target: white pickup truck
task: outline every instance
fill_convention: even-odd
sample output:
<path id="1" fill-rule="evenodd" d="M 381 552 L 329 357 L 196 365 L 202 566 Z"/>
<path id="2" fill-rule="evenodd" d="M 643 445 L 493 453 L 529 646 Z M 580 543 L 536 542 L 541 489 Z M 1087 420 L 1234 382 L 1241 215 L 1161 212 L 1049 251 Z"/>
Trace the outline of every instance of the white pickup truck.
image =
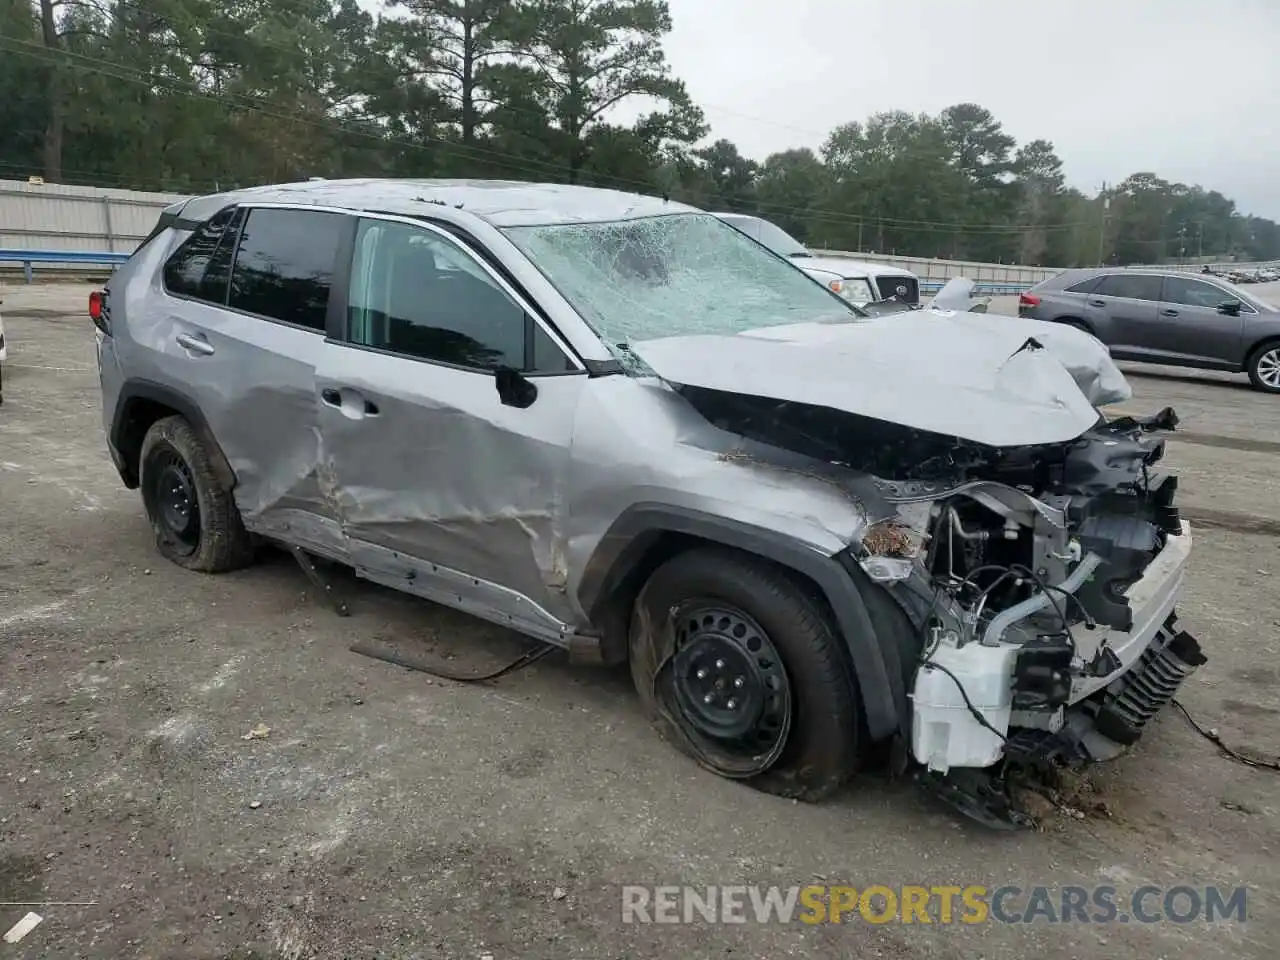
<path id="1" fill-rule="evenodd" d="M 816 256 L 778 226 L 758 217 L 735 213 L 714 213 L 717 217 L 781 256 L 791 259 L 809 275 L 860 307 L 870 303 L 893 299 L 913 305 L 920 304 L 920 286 L 918 278 L 909 271 L 894 267 L 842 258 Z"/>

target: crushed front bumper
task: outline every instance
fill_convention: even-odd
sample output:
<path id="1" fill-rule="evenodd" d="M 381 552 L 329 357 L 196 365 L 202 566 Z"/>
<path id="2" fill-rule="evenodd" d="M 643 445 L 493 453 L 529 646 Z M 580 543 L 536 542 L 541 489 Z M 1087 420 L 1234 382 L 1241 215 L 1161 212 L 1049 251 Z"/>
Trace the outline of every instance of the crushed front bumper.
<path id="1" fill-rule="evenodd" d="M 1182 684 L 1206 659 L 1194 637 L 1180 627 L 1175 614 L 1171 614 L 1155 629 L 1155 635 L 1144 645 L 1135 663 L 1122 673 L 1113 676 L 1106 686 L 1067 709 L 1062 727 L 1054 732 L 1032 729 L 1012 730 L 1005 744 L 1005 758 L 1008 762 L 1035 765 L 1058 761 L 1070 766 L 1113 759 L 1140 738 L 1150 720 L 1175 698 Z"/>
<path id="2" fill-rule="evenodd" d="M 1185 578 L 1192 542 L 1190 527 L 1184 521 L 1177 535 L 1169 535 L 1162 550 L 1124 594 L 1132 612 L 1132 627 L 1128 630 L 1078 628 L 1072 632 L 1081 658 L 1087 661 L 1106 643 L 1120 665 L 1103 677 L 1074 676 L 1069 699 L 1059 723 L 1043 727 L 1011 725 L 992 736 L 996 762 L 985 765 L 954 765 L 948 770 L 924 769 L 917 774 L 918 782 L 963 813 L 992 827 L 1026 826 L 1030 819 L 1018 811 L 1007 790 L 1008 776 L 1015 770 L 1021 778 L 1031 772 L 1050 773 L 1053 767 L 1077 767 L 1114 758 L 1138 741 L 1151 719 L 1175 698 L 1182 684 L 1206 659 L 1194 637 L 1180 626 L 1174 607 Z M 981 711 L 991 720 L 1011 716 L 1006 709 Z"/>
<path id="3" fill-rule="evenodd" d="M 1181 521 L 1179 535 L 1169 535 L 1163 548 L 1146 568 L 1141 577 L 1126 590 L 1124 595 L 1132 612 L 1132 627 L 1127 631 L 1097 629 L 1089 631 L 1080 626 L 1073 630 L 1073 638 L 1080 655 L 1088 661 L 1105 642 L 1122 665 L 1106 677 L 1074 677 L 1070 698 L 1071 703 L 1077 703 L 1110 684 L 1140 661 L 1144 652 L 1155 639 L 1172 613 L 1186 575 L 1193 540 L 1191 530 L 1186 521 Z"/>
<path id="4" fill-rule="evenodd" d="M 1033 729 L 1010 729 L 1005 749 L 1006 760 L 1029 762 L 1060 760 L 1068 763 L 1110 760 L 1139 739 L 1148 721 L 1175 697 L 1181 684 L 1206 660 L 1196 640 L 1179 626 L 1174 607 L 1186 576 L 1193 538 L 1189 525 L 1182 520 L 1179 533 L 1169 535 L 1161 551 L 1124 594 L 1132 613 L 1132 626 L 1128 631 L 1075 628 L 1072 635 L 1081 658 L 1089 660 L 1106 644 L 1120 665 L 1103 677 L 1079 676 L 1073 678 L 1070 700 L 1060 729 L 1052 731 Z"/>

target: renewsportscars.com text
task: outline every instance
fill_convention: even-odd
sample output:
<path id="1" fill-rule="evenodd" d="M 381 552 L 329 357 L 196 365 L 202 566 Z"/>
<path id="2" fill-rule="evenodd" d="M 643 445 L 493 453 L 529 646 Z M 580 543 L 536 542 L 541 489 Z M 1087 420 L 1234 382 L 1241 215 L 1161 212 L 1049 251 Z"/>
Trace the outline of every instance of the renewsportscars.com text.
<path id="1" fill-rule="evenodd" d="M 1140 886 L 1124 893 L 1113 886 L 1025 886 L 940 885 L 866 886 L 809 885 L 805 886 L 623 886 L 622 891 L 622 918 L 624 923 L 766 923 L 977 924 L 1068 924 L 1245 922 L 1247 894 L 1244 887 Z"/>

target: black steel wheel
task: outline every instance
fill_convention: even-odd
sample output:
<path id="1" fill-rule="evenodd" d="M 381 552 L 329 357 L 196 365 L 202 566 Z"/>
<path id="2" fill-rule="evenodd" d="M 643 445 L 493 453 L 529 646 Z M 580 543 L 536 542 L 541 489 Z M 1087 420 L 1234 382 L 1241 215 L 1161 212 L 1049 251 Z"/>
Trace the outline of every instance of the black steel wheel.
<path id="1" fill-rule="evenodd" d="M 158 536 L 164 537 L 171 551 L 179 555 L 188 556 L 198 549 L 201 531 L 199 502 L 190 468 L 171 447 L 157 452 L 146 473 L 147 487 L 144 497 L 148 498 L 154 509 L 154 522 Z"/>
<path id="2" fill-rule="evenodd" d="M 671 684 L 683 727 L 689 735 L 701 741 L 704 749 L 721 751 L 748 760 L 780 751 L 788 729 L 791 713 L 791 687 L 780 655 L 764 630 L 749 615 L 731 605 L 711 599 L 697 599 L 674 612 L 675 646 L 671 661 Z"/>
<path id="3" fill-rule="evenodd" d="M 636 599 L 631 625 L 630 656 L 633 679 L 644 705 L 664 736 L 706 768 L 724 777 L 744 780 L 763 791 L 814 801 L 838 787 L 856 767 L 858 735 L 856 688 L 847 655 L 820 597 L 778 565 L 729 549 L 707 548 L 680 554 L 654 572 Z"/>
<path id="4" fill-rule="evenodd" d="M 209 453 L 200 437 L 188 421 L 178 415 L 156 421 L 149 429 L 142 443 L 139 465 L 141 493 L 159 551 L 170 560 L 185 568 L 207 572 L 219 572 L 238 568 L 251 561 L 254 553 L 251 540 L 242 523 L 231 493 L 219 480 L 211 465 Z"/>

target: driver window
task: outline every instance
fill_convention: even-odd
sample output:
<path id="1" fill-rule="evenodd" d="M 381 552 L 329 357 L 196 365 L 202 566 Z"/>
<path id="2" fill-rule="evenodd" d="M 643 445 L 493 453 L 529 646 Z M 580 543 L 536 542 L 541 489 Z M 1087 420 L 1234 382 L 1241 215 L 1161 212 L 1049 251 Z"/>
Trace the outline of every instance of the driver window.
<path id="1" fill-rule="evenodd" d="M 1199 280 L 1180 277 L 1168 277 L 1165 281 L 1163 301 L 1171 303 L 1215 309 L 1227 302 L 1237 302 L 1235 298 L 1217 287 Z"/>
<path id="2" fill-rule="evenodd" d="M 486 370 L 505 366 L 525 372 L 562 372 L 573 366 L 541 327 L 535 323 L 532 349 L 526 350 L 526 313 L 465 250 L 449 239 L 419 227 L 397 222 L 362 219 L 357 234 L 348 307 L 348 338 L 353 343 L 450 365 Z"/>

